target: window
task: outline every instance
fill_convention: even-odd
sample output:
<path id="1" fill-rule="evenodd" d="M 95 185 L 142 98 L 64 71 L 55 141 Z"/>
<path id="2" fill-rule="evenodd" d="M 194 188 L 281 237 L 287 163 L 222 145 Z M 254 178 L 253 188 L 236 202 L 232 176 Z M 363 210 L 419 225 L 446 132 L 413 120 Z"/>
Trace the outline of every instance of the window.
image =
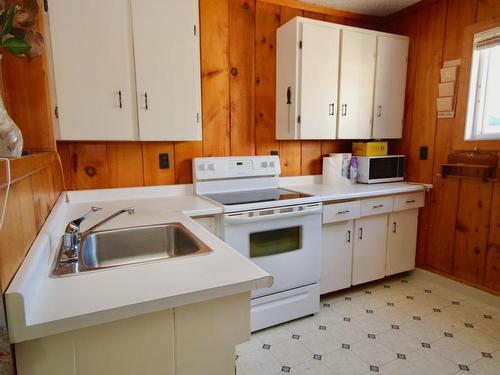
<path id="1" fill-rule="evenodd" d="M 500 139 L 500 26 L 474 35 L 472 60 L 466 123 L 466 129 L 465 140 L 483 140 Z"/>

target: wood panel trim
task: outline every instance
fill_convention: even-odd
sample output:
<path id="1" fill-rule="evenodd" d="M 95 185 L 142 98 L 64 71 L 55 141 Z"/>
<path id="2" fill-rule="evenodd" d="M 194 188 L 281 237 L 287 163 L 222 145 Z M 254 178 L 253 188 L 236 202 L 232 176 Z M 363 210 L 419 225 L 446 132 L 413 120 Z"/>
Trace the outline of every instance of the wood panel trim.
<path id="1" fill-rule="evenodd" d="M 258 1 L 282 6 L 305 11 L 320 13 L 324 15 L 328 15 L 341 17 L 346 18 L 371 22 L 376 23 L 380 22 L 383 18 L 363 14 L 340 10 L 339 9 L 327 7 L 315 4 L 308 3 L 298 0 L 256 0 Z"/>
<path id="2" fill-rule="evenodd" d="M 23 179 L 44 169 L 51 165 L 57 158 L 56 152 L 53 151 L 49 152 L 41 152 L 15 159 L 10 160 L 11 184 Z M 0 181 L 6 181 L 5 168 L 1 167 L 0 170 Z M 6 187 L 7 183 L 3 182 L 0 185 L 0 189 Z"/>

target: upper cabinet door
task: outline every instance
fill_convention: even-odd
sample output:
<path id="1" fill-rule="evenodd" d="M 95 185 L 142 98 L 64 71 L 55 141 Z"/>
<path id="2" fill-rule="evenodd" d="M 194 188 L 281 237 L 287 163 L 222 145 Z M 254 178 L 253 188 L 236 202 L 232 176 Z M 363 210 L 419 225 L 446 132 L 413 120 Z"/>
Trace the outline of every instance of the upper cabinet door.
<path id="1" fill-rule="evenodd" d="M 136 100 L 133 71 L 132 35 L 129 0 L 51 0 L 49 16 L 55 85 L 59 118 L 60 139 L 67 140 L 130 140 L 139 139 L 136 119 Z"/>
<path id="2" fill-rule="evenodd" d="M 338 138 L 343 139 L 367 139 L 371 137 L 372 124 L 373 92 L 375 69 L 376 35 L 371 33 L 366 33 L 362 31 L 342 30 L 341 59 L 340 69 L 339 118 Z"/>
<path id="3" fill-rule="evenodd" d="M 198 0 L 132 0 L 132 11 L 138 104 L 140 136 L 141 140 L 201 140 L 201 98 Z"/>
<path id="4" fill-rule="evenodd" d="M 302 28 L 301 84 L 300 93 L 300 114 L 301 118 L 300 129 L 300 139 L 336 139 L 338 102 L 337 100 L 339 61 L 340 33 L 339 29 L 318 25 L 303 23 Z"/>
<path id="5" fill-rule="evenodd" d="M 375 82 L 374 110 L 373 115 L 374 120 L 372 138 L 401 138 L 402 136 L 405 96 L 407 63 L 408 45 L 408 38 L 385 36 L 377 36 L 377 56 Z"/>

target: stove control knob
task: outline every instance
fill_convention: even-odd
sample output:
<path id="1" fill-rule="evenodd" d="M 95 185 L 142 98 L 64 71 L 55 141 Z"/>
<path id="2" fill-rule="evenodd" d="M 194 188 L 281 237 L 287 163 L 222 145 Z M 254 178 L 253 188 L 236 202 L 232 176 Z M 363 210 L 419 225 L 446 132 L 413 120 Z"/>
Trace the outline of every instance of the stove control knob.
<path id="1" fill-rule="evenodd" d="M 206 164 L 200 164 L 198 167 L 199 170 L 201 171 L 205 171 L 206 169 Z"/>
<path id="2" fill-rule="evenodd" d="M 269 163 L 269 167 L 274 168 L 276 167 L 276 165 L 274 161 L 270 161 Z"/>
<path id="3" fill-rule="evenodd" d="M 263 161 L 261 164 L 263 168 L 267 168 L 268 166 L 268 162 L 267 161 Z"/>
<path id="4" fill-rule="evenodd" d="M 209 163 L 208 166 L 208 170 L 214 171 L 216 169 L 214 164 L 213 163 Z"/>

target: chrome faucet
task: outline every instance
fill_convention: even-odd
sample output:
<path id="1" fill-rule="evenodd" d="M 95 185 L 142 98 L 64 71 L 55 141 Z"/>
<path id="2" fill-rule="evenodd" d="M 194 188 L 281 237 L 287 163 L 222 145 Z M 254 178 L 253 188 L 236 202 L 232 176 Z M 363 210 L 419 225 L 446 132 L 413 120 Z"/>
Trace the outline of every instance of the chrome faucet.
<path id="1" fill-rule="evenodd" d="M 92 213 L 103 210 L 102 208 L 96 207 L 91 207 L 91 209 L 84 215 L 68 223 L 63 238 L 63 242 L 64 252 L 66 256 L 64 261 L 73 261 L 78 259 L 78 256 L 81 242 L 83 237 L 91 233 L 104 224 L 119 215 L 126 212 L 130 215 L 135 214 L 135 209 L 131 207 L 120 210 L 99 222 L 84 232 L 81 232 L 80 227 L 81 223 Z"/>

